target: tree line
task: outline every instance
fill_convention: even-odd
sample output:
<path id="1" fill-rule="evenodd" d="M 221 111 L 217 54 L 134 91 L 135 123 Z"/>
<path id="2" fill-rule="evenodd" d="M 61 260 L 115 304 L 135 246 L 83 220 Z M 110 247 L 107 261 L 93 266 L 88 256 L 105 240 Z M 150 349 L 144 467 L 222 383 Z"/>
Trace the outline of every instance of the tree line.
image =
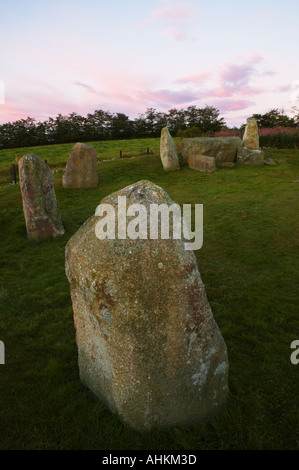
<path id="1" fill-rule="evenodd" d="M 195 106 L 190 106 L 185 109 L 171 109 L 166 113 L 160 112 L 153 108 L 148 108 L 145 113 L 132 120 L 126 114 L 100 110 L 96 110 L 85 117 L 73 112 L 67 115 L 60 114 L 41 123 L 30 117 L 0 125 L 0 148 L 13 148 L 40 145 L 108 140 L 155 137 L 160 137 L 162 127 L 167 126 L 172 136 L 188 136 L 190 132 L 192 136 L 211 135 L 218 131 L 227 128 L 224 118 L 219 117 L 220 111 L 214 107 L 206 105 L 203 109 Z M 297 127 L 299 122 L 299 113 L 291 118 L 276 109 L 273 109 L 263 115 L 259 114 L 252 115 L 257 121 L 260 128 L 281 126 L 286 127 Z"/>
<path id="2" fill-rule="evenodd" d="M 225 124 L 224 119 L 219 117 L 220 111 L 209 105 L 202 109 L 192 105 L 185 109 L 172 109 L 167 113 L 160 112 L 153 108 L 148 108 L 145 113 L 132 120 L 126 114 L 100 110 L 96 110 L 85 117 L 73 112 L 67 115 L 60 114 L 43 122 L 39 122 L 30 117 L 0 125 L 0 148 L 13 148 L 40 145 L 94 141 L 154 137 L 160 137 L 162 127 L 167 126 L 174 137 L 181 130 L 193 127 L 199 128 L 201 133 L 214 132 L 221 129 Z"/>

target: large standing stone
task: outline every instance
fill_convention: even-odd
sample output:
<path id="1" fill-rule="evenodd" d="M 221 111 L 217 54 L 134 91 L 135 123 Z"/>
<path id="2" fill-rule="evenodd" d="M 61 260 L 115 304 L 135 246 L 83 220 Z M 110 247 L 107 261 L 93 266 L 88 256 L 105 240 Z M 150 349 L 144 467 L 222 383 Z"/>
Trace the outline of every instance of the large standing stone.
<path id="1" fill-rule="evenodd" d="M 242 140 L 238 137 L 204 137 L 202 138 L 183 138 L 180 150 L 183 162 L 187 163 L 190 156 L 199 155 L 204 155 L 214 157 L 218 166 L 225 162 L 236 162 L 238 152 L 242 145 Z"/>
<path id="2" fill-rule="evenodd" d="M 93 147 L 82 143 L 76 143 L 72 149 L 68 160 L 62 180 L 63 187 L 74 188 L 83 188 L 96 187 L 98 184 L 97 159 L 97 152 Z"/>
<path id="3" fill-rule="evenodd" d="M 52 237 L 56 237 L 63 234 L 64 230 L 60 216 L 57 208 L 57 204 L 54 186 L 54 179 L 50 168 L 43 160 L 32 154 L 26 154 L 18 162 L 20 186 L 22 195 L 23 209 L 28 237 L 38 242 Z"/>
<path id="4" fill-rule="evenodd" d="M 215 159 L 216 158 L 203 155 L 198 155 L 194 156 L 190 156 L 188 159 L 188 164 L 191 169 L 194 169 L 203 172 L 215 172 L 217 169 Z"/>
<path id="5" fill-rule="evenodd" d="M 243 137 L 243 146 L 247 148 L 258 149 L 259 149 L 259 137 L 257 121 L 253 118 L 248 118 Z"/>
<path id="6" fill-rule="evenodd" d="M 219 411 L 226 402 L 228 395 L 228 361 L 226 345 L 214 319 L 197 265 L 194 251 L 186 251 L 183 240 L 163 239 L 98 239 L 95 234 L 95 227 L 100 218 L 92 215 L 69 241 L 66 247 L 66 273 L 69 281 L 75 322 L 80 377 L 81 381 L 99 397 L 130 426 L 138 430 L 148 430 L 154 427 L 189 425 L 207 419 Z M 118 205 L 118 196 L 126 196 L 127 207 L 134 203 L 145 205 L 148 215 L 150 204 L 170 204 L 174 203 L 164 190 L 148 181 L 141 181 L 106 197 L 100 202 L 112 205 L 117 215 Z"/>
<path id="7" fill-rule="evenodd" d="M 175 144 L 166 126 L 161 132 L 160 147 L 160 154 L 162 163 L 164 170 L 175 170 L 180 169 L 177 152 Z"/>

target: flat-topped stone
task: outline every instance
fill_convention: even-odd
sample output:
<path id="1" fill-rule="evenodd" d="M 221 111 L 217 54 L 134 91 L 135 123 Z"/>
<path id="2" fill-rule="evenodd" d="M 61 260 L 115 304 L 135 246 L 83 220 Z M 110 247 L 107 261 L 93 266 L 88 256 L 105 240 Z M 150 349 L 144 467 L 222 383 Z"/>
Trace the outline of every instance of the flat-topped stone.
<path id="1" fill-rule="evenodd" d="M 263 151 L 259 149 L 251 149 L 243 147 L 239 153 L 237 159 L 238 164 L 243 164 L 253 166 L 262 166 L 264 163 L 264 155 L 265 155 L 264 151 Z"/>
<path id="2" fill-rule="evenodd" d="M 242 145 L 242 140 L 238 137 L 204 137 L 202 138 L 186 138 L 182 140 L 180 150 L 183 162 L 187 163 L 190 156 L 203 155 L 214 157 L 216 161 L 216 165 L 226 162 L 236 162 L 238 152 Z"/>
<path id="3" fill-rule="evenodd" d="M 203 172 L 213 172 L 217 171 L 216 162 L 215 157 L 211 157 L 203 155 L 196 155 L 194 156 L 190 156 L 188 159 L 188 164 L 191 169 L 197 170 Z"/>

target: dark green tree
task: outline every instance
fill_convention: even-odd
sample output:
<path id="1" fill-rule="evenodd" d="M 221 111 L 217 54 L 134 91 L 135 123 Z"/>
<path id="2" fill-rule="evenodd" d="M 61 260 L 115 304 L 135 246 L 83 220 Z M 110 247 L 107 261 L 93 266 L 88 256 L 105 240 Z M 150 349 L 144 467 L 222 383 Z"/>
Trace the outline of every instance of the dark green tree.
<path id="1" fill-rule="evenodd" d="M 174 109 L 170 109 L 167 115 L 167 126 L 169 130 L 172 135 L 176 135 L 177 134 L 179 130 L 185 130 L 186 128 L 185 116 L 185 112 L 183 109 L 179 109 L 173 108 Z"/>
<path id="2" fill-rule="evenodd" d="M 291 118 L 284 113 L 284 112 L 277 109 L 272 109 L 264 114 L 252 114 L 252 118 L 256 119 L 259 128 L 263 128 L 284 127 L 295 127 L 297 126 L 295 118 Z"/>
<path id="3" fill-rule="evenodd" d="M 111 126 L 112 114 L 108 111 L 99 110 L 95 110 L 94 113 L 87 114 L 85 126 L 85 136 L 88 141 L 99 140 L 106 140 L 110 138 L 111 134 L 110 130 Z"/>
<path id="4" fill-rule="evenodd" d="M 133 124 L 130 120 L 128 116 L 122 113 L 117 113 L 112 116 L 110 123 L 110 133 L 111 139 L 129 139 L 134 136 L 133 135 L 134 130 L 133 129 Z"/>

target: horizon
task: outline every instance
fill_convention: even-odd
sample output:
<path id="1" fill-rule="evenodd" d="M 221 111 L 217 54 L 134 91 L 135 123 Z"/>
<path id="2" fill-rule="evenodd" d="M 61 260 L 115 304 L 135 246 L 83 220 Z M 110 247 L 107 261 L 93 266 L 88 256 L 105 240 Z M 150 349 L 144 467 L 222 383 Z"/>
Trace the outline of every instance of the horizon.
<path id="1" fill-rule="evenodd" d="M 49 4 L 31 0 L 25 2 L 14 0 L 1 6 L 2 21 L 0 59 L 3 67 L 0 73 L 0 125 L 29 117 L 41 122 L 62 115 L 76 113 L 84 117 L 98 109 L 113 113 L 123 113 L 133 120 L 150 108 L 166 114 L 171 109 L 185 109 L 189 106 L 203 107 L 210 106 L 218 109 L 228 127 L 240 127 L 252 114 L 263 114 L 275 108 L 292 117 L 292 107 L 299 104 L 299 69 L 294 52 L 298 40 L 297 23 L 299 4 L 293 0 L 283 4 L 277 1 L 252 0 L 249 7 L 234 0 L 227 5 L 217 0 L 211 4 L 198 0 L 149 0 L 146 4 L 132 0 L 125 2 L 118 0 L 109 3 L 93 0 L 54 0 Z"/>

